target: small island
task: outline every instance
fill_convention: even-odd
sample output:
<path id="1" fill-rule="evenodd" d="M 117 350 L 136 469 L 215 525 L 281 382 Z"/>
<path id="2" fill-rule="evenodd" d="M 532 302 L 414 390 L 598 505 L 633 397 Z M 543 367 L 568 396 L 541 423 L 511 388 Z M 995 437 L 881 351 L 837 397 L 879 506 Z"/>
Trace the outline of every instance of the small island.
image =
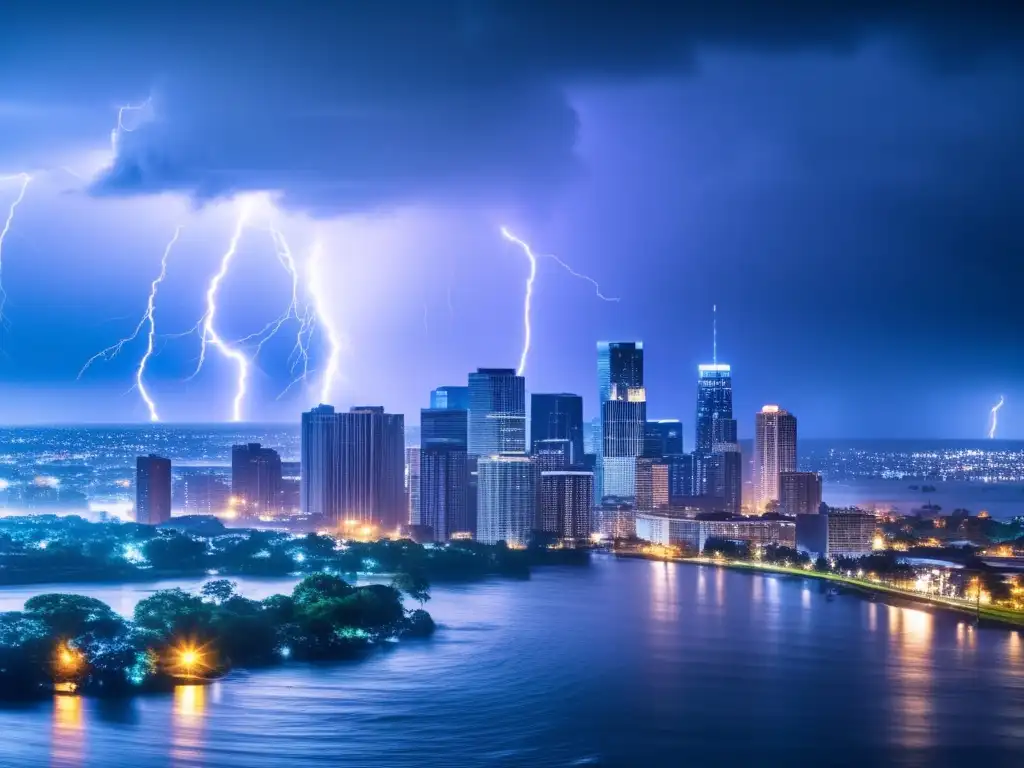
<path id="1" fill-rule="evenodd" d="M 225 579 L 207 582 L 198 595 L 175 589 L 158 591 L 137 604 L 130 622 L 100 600 L 79 595 L 56 593 L 37 595 L 26 602 L 23 611 L 0 613 L 0 697 L 29 698 L 68 691 L 91 695 L 124 695 L 137 692 L 165 690 L 180 682 L 205 682 L 221 676 L 233 668 L 268 666 L 290 660 L 336 660 L 357 657 L 382 641 L 431 636 L 436 625 L 423 608 L 405 609 L 403 593 L 422 603 L 429 599 L 429 583 L 403 575 L 389 585 L 353 586 L 334 574 L 316 573 L 303 578 L 289 595 L 278 594 L 257 602 L 237 594 L 234 583 Z"/>

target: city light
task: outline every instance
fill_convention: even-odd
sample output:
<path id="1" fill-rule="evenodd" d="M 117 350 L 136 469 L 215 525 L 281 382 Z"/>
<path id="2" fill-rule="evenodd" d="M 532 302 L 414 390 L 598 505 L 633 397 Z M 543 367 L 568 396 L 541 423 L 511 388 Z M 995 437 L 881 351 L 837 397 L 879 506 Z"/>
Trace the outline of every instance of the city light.
<path id="1" fill-rule="evenodd" d="M 183 642 L 171 650 L 170 668 L 175 677 L 193 679 L 201 677 L 203 672 L 209 669 L 207 652 L 201 647 L 191 642 Z"/>

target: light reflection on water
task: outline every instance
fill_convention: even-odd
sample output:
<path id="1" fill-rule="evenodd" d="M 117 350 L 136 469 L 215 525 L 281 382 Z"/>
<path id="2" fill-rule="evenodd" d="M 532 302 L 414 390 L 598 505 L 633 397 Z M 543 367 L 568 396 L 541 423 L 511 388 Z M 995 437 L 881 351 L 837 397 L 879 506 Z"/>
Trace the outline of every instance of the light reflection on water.
<path id="1" fill-rule="evenodd" d="M 358 663 L 303 665 L 236 673 L 210 686 L 179 686 L 171 693 L 112 703 L 64 695 L 39 706 L 0 709 L 1 733 L 20 735 L 0 745 L 0 766 L 252 767 L 321 765 L 446 766 L 678 766 L 684 753 L 687 765 L 790 765 L 795 755 L 810 764 L 938 765 L 962 763 L 964 745 L 978 764 L 1000 764 L 1024 735 L 1021 635 L 998 629 L 973 629 L 956 617 L 872 603 L 845 594 L 830 602 L 815 582 L 705 567 L 598 558 L 590 569 L 542 569 L 528 582 L 496 580 L 466 586 L 435 587 L 428 608 L 442 627 L 432 641 L 399 643 Z M 285 591 L 290 583 L 245 582 L 248 593 Z M 136 599 L 121 588 L 93 587 L 91 593 L 104 600 L 112 590 L 125 606 Z"/>

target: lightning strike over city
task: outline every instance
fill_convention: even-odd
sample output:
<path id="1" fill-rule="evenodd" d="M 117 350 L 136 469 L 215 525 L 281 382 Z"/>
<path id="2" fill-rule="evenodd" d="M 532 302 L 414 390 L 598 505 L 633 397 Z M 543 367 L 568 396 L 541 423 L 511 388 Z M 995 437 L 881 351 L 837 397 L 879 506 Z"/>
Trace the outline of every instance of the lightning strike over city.
<path id="1" fill-rule="evenodd" d="M 3 285 L 2 277 L 3 263 L 3 249 L 4 243 L 11 229 L 15 216 L 16 210 L 23 200 L 32 178 L 28 173 L 21 173 L 1 178 L 0 181 L 7 181 L 16 180 L 20 182 L 19 192 L 10 204 L 3 228 L 0 232 L 0 325 L 6 322 L 4 311 L 7 295 Z"/>
<path id="2" fill-rule="evenodd" d="M 144 110 L 150 107 L 152 103 L 152 99 L 148 98 L 139 104 L 125 104 L 118 108 L 117 119 L 117 123 L 111 132 L 111 149 L 115 156 L 118 150 L 121 136 L 124 133 L 132 133 L 136 128 L 131 128 L 125 125 L 124 118 L 126 112 L 135 112 Z"/>
<path id="3" fill-rule="evenodd" d="M 137 367 L 135 375 L 135 386 L 147 407 L 150 421 L 155 422 L 160 421 L 156 404 L 146 386 L 144 379 L 147 364 L 154 353 L 156 336 L 155 305 L 158 288 L 166 278 L 169 258 L 172 250 L 179 239 L 183 227 L 179 225 L 176 229 L 173 236 L 166 246 L 160 262 L 160 270 L 156 278 L 152 281 L 145 311 L 132 333 L 89 358 L 76 377 L 80 380 L 93 363 L 101 359 L 108 361 L 117 356 L 124 346 L 137 338 L 144 326 L 148 326 L 146 347 Z"/>
<path id="4" fill-rule="evenodd" d="M 998 415 L 1005 402 L 1005 397 L 1001 395 L 997 403 L 990 409 L 990 420 L 988 434 L 988 439 L 995 439 L 997 433 L 998 423 Z"/>
<path id="5" fill-rule="evenodd" d="M 313 246 L 308 264 L 309 281 L 308 286 L 315 312 L 325 336 L 328 349 L 328 358 L 321 381 L 320 402 L 327 403 L 333 391 L 340 363 L 341 341 L 334 324 L 335 320 L 325 312 L 326 300 L 322 292 L 324 283 L 321 267 L 323 246 L 318 240 Z"/>
<path id="6" fill-rule="evenodd" d="M 235 393 L 233 397 L 230 420 L 235 422 L 242 421 L 242 409 L 246 393 L 249 374 L 250 361 L 243 352 L 224 340 L 218 331 L 216 324 L 218 307 L 217 302 L 219 288 L 229 271 L 249 215 L 250 201 L 243 201 L 240 205 L 240 209 L 234 230 L 227 249 L 221 257 L 219 269 L 210 280 L 205 295 L 206 310 L 197 327 L 200 334 L 200 355 L 193 377 L 199 373 L 205 362 L 208 345 L 213 345 L 223 356 L 234 364 L 236 368 Z"/>

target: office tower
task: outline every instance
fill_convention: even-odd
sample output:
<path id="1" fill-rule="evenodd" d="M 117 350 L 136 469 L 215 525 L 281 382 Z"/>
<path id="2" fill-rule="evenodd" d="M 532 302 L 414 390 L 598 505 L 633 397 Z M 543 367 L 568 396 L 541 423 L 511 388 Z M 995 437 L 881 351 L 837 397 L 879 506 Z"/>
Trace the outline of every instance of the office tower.
<path id="1" fill-rule="evenodd" d="M 486 543 L 504 541 L 512 546 L 525 546 L 536 523 L 538 473 L 532 460 L 525 456 L 496 455 L 488 457 L 480 457 L 477 462 L 478 484 L 477 539 Z"/>
<path id="2" fill-rule="evenodd" d="M 669 459 L 641 457 L 636 459 L 636 485 L 635 508 L 639 510 L 651 510 L 667 508 L 670 504 L 671 498 L 670 489 L 671 471 Z"/>
<path id="3" fill-rule="evenodd" d="M 431 391 L 430 400 L 430 408 L 443 410 L 445 409 L 469 411 L 469 388 L 466 386 L 442 386 Z"/>
<path id="4" fill-rule="evenodd" d="M 468 434 L 468 411 L 460 409 L 432 409 L 421 409 L 420 431 L 420 447 L 433 443 L 442 442 L 460 445 L 463 449 L 467 448 Z"/>
<path id="5" fill-rule="evenodd" d="M 512 369 L 494 369 L 482 368 L 469 375 L 468 454 L 476 456 L 490 456 L 500 454 L 526 454 L 526 417 L 525 380 Z"/>
<path id="6" fill-rule="evenodd" d="M 822 499 L 822 485 L 821 476 L 812 472 L 786 472 L 779 473 L 779 493 L 780 511 L 787 515 L 810 514 L 818 514 Z"/>
<path id="7" fill-rule="evenodd" d="M 280 512 L 281 502 L 282 465 L 279 454 L 275 450 L 263 447 L 258 442 L 244 445 L 233 445 L 232 450 L 232 466 L 231 486 L 235 512 L 240 516 L 254 518 L 264 515 L 275 515 Z"/>
<path id="8" fill-rule="evenodd" d="M 736 423 L 733 419 L 731 365 L 716 363 L 699 365 L 698 370 L 699 376 L 698 381 L 695 448 L 697 452 L 709 453 L 715 444 L 737 442 Z"/>
<path id="9" fill-rule="evenodd" d="M 595 478 L 595 504 L 605 496 L 620 496 L 624 488 L 630 497 L 635 492 L 629 479 L 631 473 L 635 479 L 635 461 L 621 461 L 630 456 L 612 456 L 613 460 L 607 468 L 611 470 L 611 484 L 606 487 L 606 464 L 603 458 L 608 455 L 606 443 L 609 435 L 605 405 L 612 400 L 629 400 L 630 391 L 643 391 L 644 384 L 643 371 L 643 342 L 598 342 L 598 410 L 601 426 L 600 436 L 596 446 L 597 460 Z M 643 447 L 643 423 L 640 427 L 640 448 L 631 458 L 641 455 Z M 623 416 L 622 412 L 616 413 L 613 409 L 611 416 Z M 646 409 L 641 421 L 646 421 Z"/>
<path id="10" fill-rule="evenodd" d="M 603 496 L 630 498 L 635 496 L 636 459 L 643 454 L 646 417 L 646 397 L 644 388 L 631 388 L 624 391 L 616 385 L 611 389 L 610 398 L 603 404 L 603 450 L 600 458 L 602 490 Z"/>
<path id="11" fill-rule="evenodd" d="M 136 465 L 136 523 L 155 525 L 167 522 L 171 516 L 171 460 L 151 454 L 138 457 Z"/>
<path id="12" fill-rule="evenodd" d="M 771 503 L 779 501 L 779 473 L 797 471 L 797 420 L 794 416 L 776 405 L 767 405 L 756 415 L 755 430 L 755 451 L 753 476 L 755 511 L 762 514 Z"/>
<path id="13" fill-rule="evenodd" d="M 828 508 L 824 513 L 798 514 L 796 520 L 796 546 L 798 550 L 809 553 L 813 556 L 834 557 L 858 557 L 871 553 L 873 542 L 878 526 L 878 520 L 872 515 L 855 508 L 843 509 Z"/>
<path id="14" fill-rule="evenodd" d="M 593 473 L 583 471 L 559 470 L 541 472 L 540 477 L 538 528 L 543 531 L 554 535 L 568 543 L 585 543 L 591 534 L 591 514 L 593 491 Z"/>
<path id="15" fill-rule="evenodd" d="M 420 525 L 421 456 L 421 447 L 405 447 L 405 489 L 408 506 L 407 511 L 408 515 L 407 522 L 411 525 Z"/>
<path id="16" fill-rule="evenodd" d="M 551 440 L 568 440 L 571 447 L 569 458 L 569 465 L 578 465 L 582 460 L 584 449 L 583 401 L 580 395 L 562 393 L 558 394 L 531 394 L 530 435 L 531 453 L 536 453 L 537 442 Z"/>
<path id="17" fill-rule="evenodd" d="M 445 542 L 457 534 L 471 534 L 474 527 L 468 517 L 469 467 L 465 445 L 454 442 L 432 442 L 424 445 L 419 452 L 419 500 L 417 525 L 430 530 L 432 541 Z"/>
<path id="18" fill-rule="evenodd" d="M 740 514 L 742 506 L 742 456 L 739 445 L 735 443 L 715 444 L 710 455 L 709 470 L 709 495 L 721 499 L 723 511 L 735 515 Z"/>
<path id="19" fill-rule="evenodd" d="M 646 422 L 643 455 L 648 458 L 661 458 L 672 455 L 678 455 L 683 453 L 683 426 L 681 421 L 677 419 L 663 419 Z"/>
<path id="20" fill-rule="evenodd" d="M 282 461 L 281 465 L 282 471 L 280 505 L 283 512 L 288 515 L 299 513 L 300 506 L 301 462 L 295 461 Z"/>
<path id="21" fill-rule="evenodd" d="M 573 450 L 571 441 L 566 439 L 544 439 L 546 440 L 533 441 L 532 456 L 535 463 L 540 471 L 566 470 L 574 466 L 573 457 Z"/>
<path id="22" fill-rule="evenodd" d="M 346 413 L 337 413 L 331 405 L 320 405 L 302 415 L 302 468 L 301 503 L 304 514 L 322 515 L 337 526 L 347 521 L 376 524 L 390 531 L 404 521 L 407 508 L 404 491 L 404 419 L 402 415 L 385 413 L 383 407 L 355 407 Z"/>
<path id="23" fill-rule="evenodd" d="M 683 454 L 669 456 L 664 459 L 668 466 L 669 480 L 669 506 L 677 506 L 685 504 L 686 500 L 695 496 L 694 489 L 695 458 L 693 454 Z"/>

